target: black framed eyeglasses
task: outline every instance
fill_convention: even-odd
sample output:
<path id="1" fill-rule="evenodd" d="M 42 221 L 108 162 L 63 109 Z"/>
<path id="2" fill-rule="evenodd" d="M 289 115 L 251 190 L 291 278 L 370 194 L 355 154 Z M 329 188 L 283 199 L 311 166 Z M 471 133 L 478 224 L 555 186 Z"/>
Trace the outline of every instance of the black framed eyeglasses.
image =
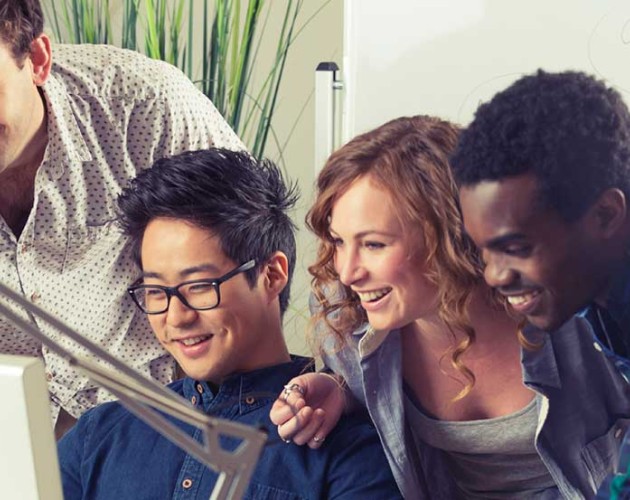
<path id="1" fill-rule="evenodd" d="M 161 314 L 168 310 L 171 298 L 175 296 L 187 307 L 194 310 L 208 310 L 218 307 L 220 303 L 220 285 L 235 276 L 255 267 L 256 261 L 252 259 L 248 261 L 222 276 L 215 279 L 202 279 L 183 282 L 173 287 L 157 285 L 137 284 L 128 288 L 128 292 L 138 307 L 146 314 Z"/>

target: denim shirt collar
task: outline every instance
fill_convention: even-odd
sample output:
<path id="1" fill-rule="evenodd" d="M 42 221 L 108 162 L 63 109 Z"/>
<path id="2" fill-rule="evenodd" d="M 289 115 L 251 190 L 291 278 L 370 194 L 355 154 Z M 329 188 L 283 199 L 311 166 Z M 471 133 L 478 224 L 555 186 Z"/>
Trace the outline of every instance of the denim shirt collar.
<path id="1" fill-rule="evenodd" d="M 562 386 L 555 352 L 551 339 L 551 335 L 561 335 L 566 326 L 561 327 L 557 332 L 549 334 L 529 324 L 523 328 L 523 334 L 527 340 L 537 347 L 533 349 L 522 348 L 521 362 L 522 360 L 523 383 L 541 388 L 545 387 L 558 389 Z M 358 338 L 358 348 L 361 359 L 366 359 L 380 347 L 390 332 L 386 330 L 377 330 L 367 323 L 354 330 L 352 335 Z"/>
<path id="2" fill-rule="evenodd" d="M 561 383 L 556 356 L 551 338 L 551 334 L 546 333 L 531 324 L 527 324 L 523 329 L 523 336 L 535 347 L 532 349 L 521 346 L 521 356 L 523 381 L 526 385 L 533 386 L 542 389 L 546 387 L 560 389 Z M 553 332 L 556 334 L 562 332 Z"/>
<path id="3" fill-rule="evenodd" d="M 358 340 L 358 349 L 361 359 L 367 358 L 379 348 L 391 331 L 385 330 L 375 330 L 368 322 L 355 330 L 352 334 L 353 336 L 357 336 Z"/>
<path id="4" fill-rule="evenodd" d="M 528 324 L 523 330 L 524 337 L 536 347 L 532 349 L 521 347 L 521 357 L 523 373 L 523 381 L 528 385 L 533 385 L 540 388 L 546 387 L 560 389 L 562 385 L 558 358 L 566 355 L 571 346 L 581 344 L 593 346 L 597 351 L 615 357 L 598 339 L 589 320 L 581 314 L 576 314 L 554 332 L 545 332 L 532 325 Z"/>
<path id="5" fill-rule="evenodd" d="M 521 358 L 522 362 L 523 380 L 525 384 L 532 385 L 541 388 L 547 387 L 552 388 L 561 388 L 560 377 L 551 335 L 556 334 L 562 334 L 563 327 L 553 334 L 549 334 L 529 324 L 523 328 L 523 334 L 527 340 L 536 346 L 533 350 L 522 348 Z M 358 348 L 361 359 L 366 359 L 380 347 L 390 333 L 386 330 L 377 330 L 367 323 L 353 331 L 353 336 L 359 337 Z"/>
<path id="6" fill-rule="evenodd" d="M 261 400 L 275 399 L 282 388 L 290 379 L 302 373 L 313 371 L 314 365 L 312 358 L 291 355 L 291 361 L 283 364 L 271 366 L 248 372 L 232 375 L 225 379 L 218 389 L 213 391 L 212 386 L 205 381 L 198 381 L 188 377 L 183 379 L 183 396 L 190 401 L 194 398 L 199 401 L 198 405 L 203 407 L 204 411 L 208 412 L 213 405 L 221 401 L 234 401 L 235 397 L 242 400 L 242 396 L 250 394 Z"/>
<path id="7" fill-rule="evenodd" d="M 609 294 L 607 298 L 606 308 L 621 330 L 625 332 L 630 331 L 630 262 L 626 262 L 622 268 L 618 272 L 613 280 Z"/>
<path id="8" fill-rule="evenodd" d="M 615 324 L 611 328 L 616 332 L 618 337 L 617 341 L 621 341 L 625 346 L 625 352 L 630 351 L 630 347 L 625 332 L 630 332 L 630 261 L 625 263 L 615 274 L 606 300 L 605 308 L 593 302 L 590 303 L 576 313 L 576 316 L 587 319 L 591 324 L 596 335 L 600 340 L 608 338 L 607 331 L 606 320 L 601 317 L 607 318 Z M 606 346 L 614 350 L 614 346 L 608 345 L 609 341 L 605 341 Z"/>

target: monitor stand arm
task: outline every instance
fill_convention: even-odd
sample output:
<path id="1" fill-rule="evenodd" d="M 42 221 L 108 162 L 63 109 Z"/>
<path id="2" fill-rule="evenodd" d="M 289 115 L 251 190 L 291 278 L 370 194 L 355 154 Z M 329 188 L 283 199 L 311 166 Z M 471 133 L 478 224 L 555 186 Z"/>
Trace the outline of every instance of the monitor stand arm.
<path id="1" fill-rule="evenodd" d="M 210 416 L 193 407 L 190 402 L 157 382 L 140 374 L 39 307 L 33 304 L 0 282 L 0 297 L 6 297 L 28 311 L 32 319 L 39 318 L 82 347 L 86 354 L 74 354 L 60 342 L 55 341 L 40 331 L 35 323 L 19 316 L 5 304 L 0 301 L 0 313 L 18 328 L 28 333 L 50 349 L 68 360 L 70 364 L 77 367 L 95 382 L 115 395 L 127 409 L 162 435 L 220 475 L 209 500 L 230 500 L 242 498 L 246 490 L 262 449 L 267 440 L 267 433 L 257 428 Z M 201 429 L 202 441 L 198 442 L 159 413 L 161 412 Z M 234 437 L 241 441 L 235 450 L 229 451 L 220 446 L 220 436 Z M 102 367 L 102 361 L 106 362 L 112 368 Z"/>

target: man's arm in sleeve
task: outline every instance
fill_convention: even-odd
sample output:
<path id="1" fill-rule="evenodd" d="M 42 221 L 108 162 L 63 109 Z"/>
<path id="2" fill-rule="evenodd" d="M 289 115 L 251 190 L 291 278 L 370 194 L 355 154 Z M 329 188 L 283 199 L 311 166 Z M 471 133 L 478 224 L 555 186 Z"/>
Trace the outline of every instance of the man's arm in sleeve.
<path id="1" fill-rule="evenodd" d="M 368 498 L 389 499 L 402 499 L 401 494 L 394 479 L 377 433 L 367 416 L 356 414 L 343 419 L 327 440 L 330 454 L 330 464 L 328 476 L 328 484 L 327 499 L 364 499 Z"/>
<path id="2" fill-rule="evenodd" d="M 83 498 L 81 475 L 83 463 L 83 453 L 86 442 L 85 429 L 87 422 L 86 417 L 80 419 L 76 426 L 70 429 L 58 443 L 57 448 L 64 498 L 69 499 L 78 499 Z"/>
<path id="3" fill-rule="evenodd" d="M 213 104 L 180 70 L 169 64 L 162 62 L 156 62 L 156 92 L 154 97 L 136 103 L 129 122 L 126 147 L 137 171 L 150 167 L 156 160 L 184 152 L 214 147 L 219 147 L 234 150 L 247 149 Z"/>

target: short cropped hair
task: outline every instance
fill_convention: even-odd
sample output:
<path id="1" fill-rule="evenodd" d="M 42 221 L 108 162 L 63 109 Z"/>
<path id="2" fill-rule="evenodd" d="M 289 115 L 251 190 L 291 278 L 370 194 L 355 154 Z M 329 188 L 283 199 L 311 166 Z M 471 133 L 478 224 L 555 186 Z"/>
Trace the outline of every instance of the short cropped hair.
<path id="1" fill-rule="evenodd" d="M 39 0 L 0 0 L 0 40 L 9 47 L 15 60 L 18 64 L 22 63 L 26 55 L 30 53 L 30 47 L 32 42 L 43 33 L 44 19 L 41 4 Z"/>
<path id="2" fill-rule="evenodd" d="M 297 185 L 285 183 L 280 168 L 270 161 L 257 160 L 245 152 L 236 152 L 224 149 L 212 149 L 189 152 L 158 160 L 151 168 L 140 173 L 118 198 L 119 221 L 124 233 L 130 237 L 134 259 L 141 269 L 141 244 L 146 227 L 154 219 L 162 217 L 184 220 L 218 235 L 223 252 L 238 265 L 252 259 L 256 260 L 257 266 L 246 273 L 249 284 L 254 286 L 261 266 L 278 250 L 288 257 L 289 281 L 279 297 L 281 313 L 287 309 L 290 293 L 290 286 L 296 259 L 295 226 L 287 212 L 295 205 L 298 197 Z"/>
<path id="3" fill-rule="evenodd" d="M 450 162 L 459 186 L 470 186 L 486 180 L 494 181 L 532 172 L 537 179 L 541 201 L 555 210 L 568 222 L 578 219 L 604 190 L 615 186 L 630 196 L 630 114 L 619 93 L 592 77 L 580 72 L 548 73 L 540 70 L 535 74 L 524 77 L 479 107 L 471 124 L 461 135 L 458 146 Z"/>

